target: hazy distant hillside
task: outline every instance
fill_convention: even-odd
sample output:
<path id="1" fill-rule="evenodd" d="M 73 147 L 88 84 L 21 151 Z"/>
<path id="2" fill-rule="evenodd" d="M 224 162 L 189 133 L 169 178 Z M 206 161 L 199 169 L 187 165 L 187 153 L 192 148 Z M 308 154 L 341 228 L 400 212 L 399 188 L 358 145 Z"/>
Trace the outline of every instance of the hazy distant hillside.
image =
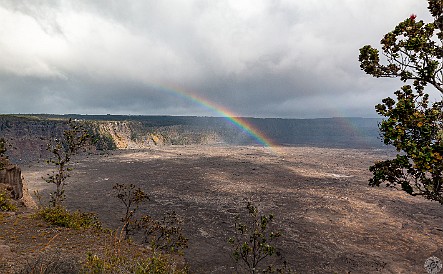
<path id="1" fill-rule="evenodd" d="M 44 149 L 48 139 L 60 135 L 65 128 L 65 120 L 70 118 L 84 122 L 97 142 L 96 149 L 123 149 L 144 148 L 156 145 L 224 144 L 235 145 L 263 145 L 247 131 L 225 118 L 215 117 L 169 116 L 134 116 L 112 115 L 76 115 L 0 115 L 0 137 L 5 137 L 12 146 L 9 152 L 12 157 L 19 161 L 25 161 L 42 157 L 46 157 Z M 385 147 L 380 140 L 377 125 L 379 119 L 350 118 L 307 119 L 245 118 L 246 122 L 275 144 L 291 146 L 307 146 L 353 148 L 381 148 Z"/>
<path id="2" fill-rule="evenodd" d="M 306 145 L 336 147 L 353 147 L 357 148 L 368 147 L 382 147 L 384 146 L 379 138 L 378 123 L 381 119 L 373 118 L 363 118 L 346 117 L 342 118 L 297 119 L 263 118 L 244 118 L 260 132 L 278 144 L 295 145 Z M 73 115 L 49 116 L 44 117 L 71 118 L 85 120 L 110 121 L 137 121 L 148 127 L 183 126 L 191 126 L 201 129 L 209 129 L 217 132 L 223 136 L 225 141 L 234 144 L 252 144 L 257 142 L 252 138 L 239 127 L 234 125 L 225 118 L 219 117 L 170 116 L 138 116 L 116 115 Z"/>
<path id="3" fill-rule="evenodd" d="M 308 145 L 324 147 L 363 148 L 377 148 L 384 147 L 384 145 L 379 137 L 378 123 L 380 119 L 356 118 L 327 118 L 323 119 L 267 119 L 254 121 L 266 134 L 280 144 L 293 145 Z"/>

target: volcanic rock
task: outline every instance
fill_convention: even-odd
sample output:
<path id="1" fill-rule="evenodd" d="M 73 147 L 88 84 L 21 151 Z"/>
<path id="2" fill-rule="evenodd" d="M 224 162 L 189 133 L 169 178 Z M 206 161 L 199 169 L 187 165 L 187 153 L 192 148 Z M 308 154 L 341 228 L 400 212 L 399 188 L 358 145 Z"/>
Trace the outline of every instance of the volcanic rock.
<path id="1" fill-rule="evenodd" d="M 6 185 L 6 188 L 11 191 L 11 197 L 14 199 L 21 199 L 23 196 L 23 185 L 21 171 L 20 167 L 16 165 L 12 164 L 5 158 L 0 158 L 1 165 L 0 172 L 0 184 Z"/>

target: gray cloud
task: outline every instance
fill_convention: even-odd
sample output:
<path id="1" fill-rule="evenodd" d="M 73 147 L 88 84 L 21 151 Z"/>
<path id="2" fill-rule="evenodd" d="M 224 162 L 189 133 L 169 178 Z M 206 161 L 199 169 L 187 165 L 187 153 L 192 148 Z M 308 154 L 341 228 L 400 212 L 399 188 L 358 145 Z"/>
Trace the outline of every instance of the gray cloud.
<path id="1" fill-rule="evenodd" d="M 376 45 L 382 36 L 412 12 L 429 21 L 425 1 L 401 0 L 386 1 L 378 0 L 284 1 L 200 1 L 86 1 L 14 1 L 0 0 L 0 95 L 4 103 L 0 111 L 4 113 L 92 113 L 202 115 L 218 115 L 193 101 L 158 88 L 164 86 L 185 90 L 243 116 L 280 117 L 376 116 L 372 106 L 383 98 L 388 96 L 401 85 L 400 81 L 373 79 L 361 72 L 357 61 L 359 48 L 366 44 Z"/>

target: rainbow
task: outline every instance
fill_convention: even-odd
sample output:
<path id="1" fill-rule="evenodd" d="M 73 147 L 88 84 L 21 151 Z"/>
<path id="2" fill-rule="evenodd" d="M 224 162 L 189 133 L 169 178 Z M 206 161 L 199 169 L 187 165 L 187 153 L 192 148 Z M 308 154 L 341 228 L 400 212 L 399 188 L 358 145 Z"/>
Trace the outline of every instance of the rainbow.
<path id="1" fill-rule="evenodd" d="M 356 126 L 354 121 L 350 120 L 354 117 L 347 117 L 346 114 L 340 111 L 334 111 L 333 113 L 333 117 L 337 120 L 342 128 L 345 128 L 350 131 L 351 135 L 357 136 L 359 139 L 361 144 L 371 146 L 371 142 L 370 144 L 366 139 L 368 137 L 367 134 L 362 131 L 362 129 Z M 382 142 L 382 140 L 380 140 L 380 145 Z"/>
<path id="2" fill-rule="evenodd" d="M 182 88 L 174 87 L 170 85 L 156 85 L 151 83 L 150 86 L 155 89 L 160 91 L 165 92 L 182 97 L 204 107 L 209 110 L 224 118 L 237 127 L 245 132 L 259 143 L 266 147 L 271 147 L 276 146 L 271 139 L 267 137 L 257 129 L 249 122 L 245 119 L 240 117 L 236 114 L 227 108 L 210 101 L 204 98 Z"/>

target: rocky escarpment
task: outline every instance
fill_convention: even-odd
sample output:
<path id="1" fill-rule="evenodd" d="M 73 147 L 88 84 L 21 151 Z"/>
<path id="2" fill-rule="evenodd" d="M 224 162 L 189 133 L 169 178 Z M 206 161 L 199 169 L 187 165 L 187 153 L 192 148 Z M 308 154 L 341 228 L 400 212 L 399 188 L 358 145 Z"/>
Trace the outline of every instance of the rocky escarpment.
<path id="1" fill-rule="evenodd" d="M 0 155 L 0 191 L 4 198 L 10 198 L 9 202 L 12 206 L 17 207 L 36 208 L 36 203 L 30 195 L 28 191 L 27 185 L 22 175 L 21 168 L 17 165 L 10 162 L 9 159 L 4 156 Z"/>
<path id="2" fill-rule="evenodd" d="M 47 159 L 51 155 L 46 151 L 47 143 L 54 138 L 59 138 L 67 127 L 66 120 L 71 119 L 76 120 L 84 124 L 88 129 L 94 141 L 93 149 L 100 150 L 148 148 L 157 145 L 197 145 L 201 144 L 262 145 L 269 143 L 285 145 L 350 148 L 386 148 L 379 138 L 377 119 L 354 118 L 299 119 L 255 118 L 242 118 L 240 123 L 235 123 L 228 119 L 220 117 L 154 116 L 86 115 L 0 115 L 0 137 L 6 138 L 10 146 L 7 153 L 15 163 L 25 163 L 41 159 Z"/>
<path id="3" fill-rule="evenodd" d="M 225 142 L 220 133 L 213 129 L 199 126 L 168 123 L 165 125 L 154 124 L 150 121 L 106 120 L 94 120 L 76 119 L 87 128 L 93 140 L 94 145 L 91 150 L 136 149 L 148 148 L 157 145 L 180 145 L 203 144 L 215 144 Z M 8 145 L 8 157 L 17 163 L 28 163 L 34 161 L 45 160 L 50 157 L 50 153 L 46 150 L 47 146 L 51 139 L 61 138 L 63 131 L 67 129 L 67 119 L 72 117 L 48 117 L 39 115 L 35 116 L 5 115 L 0 115 L 0 137 L 6 138 Z"/>
<path id="4" fill-rule="evenodd" d="M 22 178 L 21 171 L 20 167 L 9 162 L 9 160 L 3 157 L 0 157 L 0 188 L 3 188 L 11 194 L 11 198 L 16 199 L 21 199 L 23 196 L 23 183 Z"/>
<path id="5" fill-rule="evenodd" d="M 6 188 L 11 191 L 11 194 L 12 198 L 17 199 L 21 199 L 23 196 L 23 184 L 21 174 L 21 170 L 18 166 L 14 165 L 8 165 L 2 170 L 0 170 L 0 184 L 6 185 Z"/>
<path id="6" fill-rule="evenodd" d="M 98 136 L 104 143 L 108 143 L 107 147 L 114 147 L 118 149 L 134 149 L 145 148 L 156 145 L 179 145 L 202 144 L 213 144 L 223 142 L 222 138 L 214 131 L 197 127 L 179 125 L 165 126 L 151 126 L 139 121 L 96 121 L 88 123 L 95 136 Z"/>
<path id="7" fill-rule="evenodd" d="M 66 124 L 60 120 L 47 120 L 34 117 L 19 117 L 7 115 L 0 115 L 0 138 L 2 137 L 6 140 L 7 146 L 7 154 L 12 162 L 20 164 L 41 159 L 48 159 L 49 154 L 46 150 L 47 145 L 50 140 L 54 138 L 59 138 L 64 130 L 66 129 Z"/>

